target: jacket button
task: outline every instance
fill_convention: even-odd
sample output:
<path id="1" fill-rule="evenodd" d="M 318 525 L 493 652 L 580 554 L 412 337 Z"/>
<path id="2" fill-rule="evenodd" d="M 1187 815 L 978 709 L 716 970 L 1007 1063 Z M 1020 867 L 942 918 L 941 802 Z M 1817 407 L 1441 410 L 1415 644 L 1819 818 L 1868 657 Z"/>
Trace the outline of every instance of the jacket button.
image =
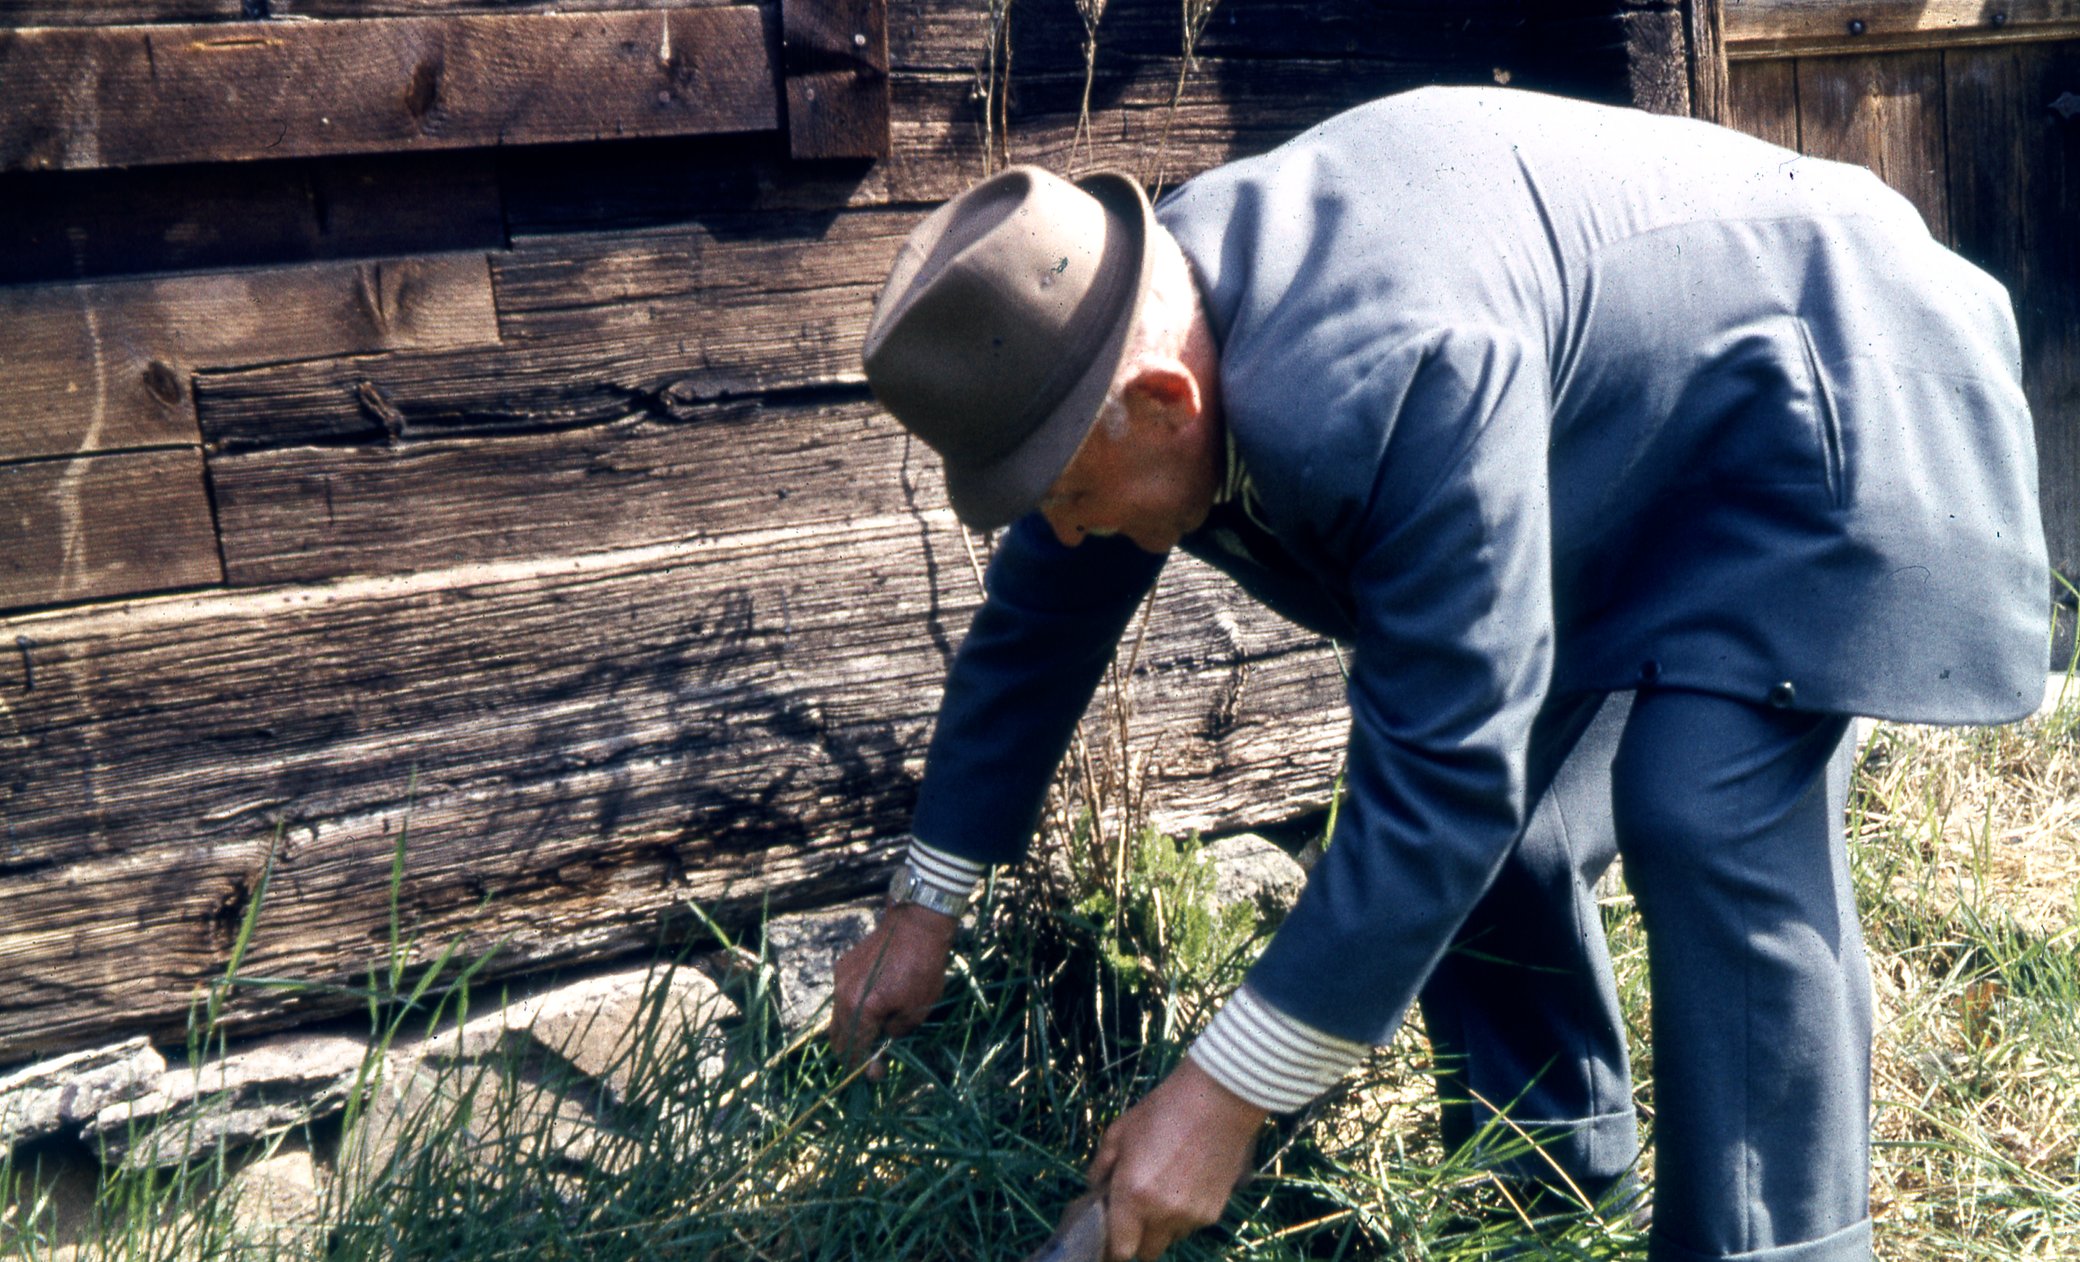
<path id="1" fill-rule="evenodd" d="M 1796 699 L 1796 689 L 1791 681 L 1785 680 L 1772 687 L 1767 698 L 1769 706 L 1779 708 L 1787 708 L 1793 705 Z"/>
<path id="2" fill-rule="evenodd" d="M 1657 681 L 1661 673 L 1660 663 L 1655 659 L 1647 659 L 1640 664 L 1638 674 L 1639 681 L 1643 684 L 1652 685 Z"/>

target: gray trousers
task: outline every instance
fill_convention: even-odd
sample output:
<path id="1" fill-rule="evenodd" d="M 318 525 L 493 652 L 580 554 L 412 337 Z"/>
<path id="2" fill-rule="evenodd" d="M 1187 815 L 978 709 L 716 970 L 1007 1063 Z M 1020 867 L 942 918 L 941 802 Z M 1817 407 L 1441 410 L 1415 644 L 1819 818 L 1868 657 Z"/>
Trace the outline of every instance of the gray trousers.
<path id="1" fill-rule="evenodd" d="M 1738 1257 L 1776 1262 L 1868 1259 L 1870 982 L 1848 874 L 1842 823 L 1854 750 L 1847 717 L 1776 710 L 1705 694 L 1646 690 L 1549 703 L 1534 734 L 1531 767 L 1535 807 L 1523 839 L 1420 996 L 1438 1060 L 1446 1142 L 1506 1150 L 1520 1134 L 1538 1139 L 1539 1153 L 1501 1151 L 1494 1164 L 1514 1179 L 1606 1196 L 1628 1187 L 1639 1153 L 1625 1038 L 1593 885 L 1618 852 L 1648 937 L 1655 1116 L 1651 1260 L 1665 1262 Z"/>

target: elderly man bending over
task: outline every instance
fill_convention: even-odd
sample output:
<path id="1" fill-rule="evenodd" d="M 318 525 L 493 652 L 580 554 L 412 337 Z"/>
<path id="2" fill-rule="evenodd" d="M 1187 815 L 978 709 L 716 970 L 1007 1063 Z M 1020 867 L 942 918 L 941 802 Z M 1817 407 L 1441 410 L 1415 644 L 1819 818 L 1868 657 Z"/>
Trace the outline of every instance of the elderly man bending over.
<path id="1" fill-rule="evenodd" d="M 1111 1191 L 1110 1256 L 1150 1258 L 1220 1214 L 1266 1114 L 1303 1106 L 1389 1037 L 1417 998 L 1441 1060 L 1447 1141 L 1464 1140 L 1501 1107 L 1581 1189 L 1620 1190 L 1639 1152 L 1623 1033 L 1591 886 L 1617 850 L 1648 932 L 1658 1110 L 1651 1258 L 1816 1262 L 1867 1257 L 1870 993 L 1841 834 L 1851 716 L 1979 724 L 2023 717 L 2042 693 L 2048 578 L 2015 327 L 2003 288 L 1932 241 L 1912 208 L 1871 176 L 1704 124 L 1502 90 L 1429 88 L 1348 111 L 1269 153 L 1197 176 L 1153 208 L 1126 176 L 1096 175 L 1073 185 L 1030 167 L 1001 172 L 930 215 L 899 254 L 865 343 L 866 372 L 880 401 L 942 456 L 952 506 L 970 527 L 1009 527 L 946 685 L 905 870 L 875 935 L 842 962 L 833 1036 L 849 1057 L 919 1024 L 940 993 L 956 915 L 986 865 L 1021 859 L 1054 768 L 1129 615 L 1174 547 L 1211 562 L 1276 611 L 1352 646 L 1347 808 L 1298 905 L 1176 1072 L 1107 1130 L 1090 1175 Z"/>

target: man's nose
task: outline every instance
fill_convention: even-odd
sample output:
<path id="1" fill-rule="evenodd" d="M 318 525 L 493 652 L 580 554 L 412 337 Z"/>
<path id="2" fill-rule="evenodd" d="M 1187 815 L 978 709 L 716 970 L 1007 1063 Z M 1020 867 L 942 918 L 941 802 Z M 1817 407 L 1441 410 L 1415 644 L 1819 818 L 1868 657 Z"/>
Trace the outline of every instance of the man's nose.
<path id="1" fill-rule="evenodd" d="M 1084 527 L 1059 510 L 1043 510 L 1043 515 L 1057 539 L 1066 547 L 1077 547 L 1088 533 Z"/>

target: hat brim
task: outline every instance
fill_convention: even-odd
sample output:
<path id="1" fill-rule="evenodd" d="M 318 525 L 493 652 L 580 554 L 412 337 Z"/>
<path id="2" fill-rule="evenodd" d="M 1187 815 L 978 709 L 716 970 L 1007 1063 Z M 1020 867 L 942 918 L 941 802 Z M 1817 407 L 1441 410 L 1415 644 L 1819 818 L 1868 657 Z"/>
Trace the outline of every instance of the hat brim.
<path id="1" fill-rule="evenodd" d="M 1088 367 L 1045 419 L 1013 450 L 986 465 L 957 465 L 949 461 L 945 468 L 949 500 L 959 520 L 975 530 L 1000 528 L 1035 508 L 1062 474 L 1089 433 L 1124 356 L 1128 337 L 1141 309 L 1151 266 L 1150 239 L 1156 228 L 1152 207 L 1137 180 L 1116 172 L 1098 172 L 1075 182 L 1101 204 L 1107 219 L 1107 237 L 1100 267 L 1129 283 L 1114 288 L 1109 316 L 1112 325 Z"/>

